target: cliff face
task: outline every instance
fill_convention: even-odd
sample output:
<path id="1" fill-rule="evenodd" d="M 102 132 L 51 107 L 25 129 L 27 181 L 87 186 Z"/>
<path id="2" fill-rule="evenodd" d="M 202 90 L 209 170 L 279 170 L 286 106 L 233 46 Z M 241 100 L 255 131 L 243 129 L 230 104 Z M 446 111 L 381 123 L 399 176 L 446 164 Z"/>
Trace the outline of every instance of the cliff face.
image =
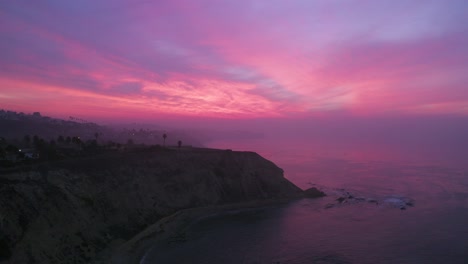
<path id="1" fill-rule="evenodd" d="M 177 151 L 159 150 L 148 150 L 129 153 L 115 153 L 105 156 L 63 162 L 51 165 L 41 165 L 34 169 L 5 173 L 0 176 L 0 263 L 88 263 L 95 259 L 97 254 L 108 245 L 128 239 L 157 220 L 181 209 L 195 207 L 273 198 L 297 197 L 303 192 L 283 177 L 283 171 L 271 162 L 252 152 L 238 152 L 215 150 L 194 149 Z"/>

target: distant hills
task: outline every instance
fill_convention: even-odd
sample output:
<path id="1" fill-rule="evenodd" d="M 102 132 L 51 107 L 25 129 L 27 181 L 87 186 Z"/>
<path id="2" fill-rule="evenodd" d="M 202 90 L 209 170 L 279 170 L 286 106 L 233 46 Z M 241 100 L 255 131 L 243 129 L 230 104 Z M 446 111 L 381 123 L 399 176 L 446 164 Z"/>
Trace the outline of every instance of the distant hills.
<path id="1" fill-rule="evenodd" d="M 130 140 L 136 144 L 161 145 L 164 143 L 163 134 L 167 135 L 166 143 L 169 145 L 177 145 L 178 141 L 182 141 L 186 145 L 201 146 L 200 142 L 192 136 L 180 131 L 174 131 L 156 130 L 137 128 L 119 128 L 101 125 L 78 118 L 72 117 L 66 120 L 43 116 L 38 112 L 28 114 L 2 109 L 0 112 L 0 137 L 10 140 L 20 140 L 27 136 L 31 137 L 36 136 L 49 140 L 55 140 L 59 137 L 78 137 L 85 141 L 86 140 L 95 139 L 102 143 L 110 141 L 121 143 L 125 143 Z"/>

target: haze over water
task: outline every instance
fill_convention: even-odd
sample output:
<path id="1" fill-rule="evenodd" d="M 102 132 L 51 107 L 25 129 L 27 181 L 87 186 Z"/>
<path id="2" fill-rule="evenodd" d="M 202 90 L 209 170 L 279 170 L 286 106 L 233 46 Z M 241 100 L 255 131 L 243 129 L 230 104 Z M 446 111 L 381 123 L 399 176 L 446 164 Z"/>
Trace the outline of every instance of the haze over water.
<path id="1" fill-rule="evenodd" d="M 468 167 L 466 162 L 467 152 L 425 148 L 417 149 L 389 144 L 385 145 L 343 144 L 337 145 L 300 140 L 277 141 L 273 144 L 258 139 L 249 141 L 214 141 L 211 146 L 223 148 L 231 146 L 241 149 L 255 149 L 281 166 L 285 171 L 286 177 L 304 189 L 314 185 L 326 191 L 329 196 L 322 199 L 302 200 L 282 206 L 244 212 L 236 212 L 203 220 L 190 227 L 186 232 L 187 242 L 155 245 L 147 254 L 142 263 L 340 263 L 408 263 L 466 263 L 468 259 L 468 225 Z M 336 199 L 350 194 L 360 200 L 350 199 L 340 204 Z"/>
<path id="2" fill-rule="evenodd" d="M 271 160 L 284 170 L 285 177 L 304 189 L 314 186 L 324 190 L 329 196 L 322 199 L 297 201 L 283 206 L 243 212 L 233 212 L 229 214 L 202 220 L 185 231 L 186 241 L 181 243 L 157 244 L 148 252 L 142 263 L 322 263 L 405 263 L 409 264 L 444 263 L 466 263 L 468 259 L 468 224 L 468 158 L 467 138 L 468 126 L 464 123 L 440 119 L 435 123 L 417 119 L 395 119 L 391 122 L 377 119 L 366 121 L 361 120 L 355 125 L 351 122 L 330 123 L 317 120 L 313 122 L 278 124 L 262 122 L 248 126 L 238 124 L 227 128 L 235 132 L 237 126 L 255 128 L 257 134 L 237 133 L 245 136 L 232 137 L 225 131 L 225 139 L 221 136 L 206 143 L 210 147 L 225 149 L 254 151 Z M 355 197 L 342 203 L 336 199 L 349 196 Z"/>
<path id="3" fill-rule="evenodd" d="M 240 218 L 240 225 L 233 219 L 215 220 L 213 229 L 195 226 L 187 243 L 151 253 L 146 262 L 185 256 L 199 257 L 200 263 L 230 263 L 348 263 L 466 263 L 467 223 L 468 91 L 468 9 L 466 0 L 382 0 L 376 1 L 282 0 L 185 0 L 137 1 L 131 0 L 73 1 L 51 0 L 25 1 L 0 1 L 0 109 L 20 111 L 67 119 L 71 116 L 98 123 L 142 123 L 158 126 L 159 130 L 183 129 L 186 133 L 200 136 L 206 147 L 255 151 L 284 169 L 286 177 L 303 189 L 315 185 L 332 193 L 327 199 L 301 202 Z M 363 202 L 342 204 L 326 209 L 344 192 L 378 201 L 379 205 Z M 401 211 L 399 205 L 409 199 L 416 204 Z M 168 144 L 176 145 L 178 140 L 168 133 Z"/>
<path id="4" fill-rule="evenodd" d="M 463 170 L 468 168 L 468 150 L 437 146 L 404 146 L 386 143 L 367 143 L 363 142 L 357 143 L 347 142 L 335 143 L 318 141 L 313 139 L 308 140 L 291 138 L 279 140 L 264 139 L 217 141 L 212 142 L 208 145 L 215 148 L 254 151 L 273 161 L 285 171 L 285 177 L 305 189 L 310 182 L 322 184 L 337 186 L 347 180 L 340 177 L 346 174 L 347 166 L 354 164 L 386 164 L 398 167 L 403 165 L 412 166 L 431 166 L 436 167 L 440 166 Z"/>

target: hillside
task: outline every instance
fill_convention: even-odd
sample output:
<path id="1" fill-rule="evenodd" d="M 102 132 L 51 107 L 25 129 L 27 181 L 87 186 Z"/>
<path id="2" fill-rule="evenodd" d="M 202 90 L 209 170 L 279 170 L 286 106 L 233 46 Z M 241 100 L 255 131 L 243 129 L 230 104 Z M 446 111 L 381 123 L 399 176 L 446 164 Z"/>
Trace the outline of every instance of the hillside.
<path id="1" fill-rule="evenodd" d="M 90 140 L 96 140 L 101 144 L 105 144 L 111 141 L 117 143 L 124 143 L 131 141 L 137 144 L 145 144 L 150 145 L 157 144 L 162 145 L 166 143 L 169 145 L 176 145 L 180 139 L 186 145 L 198 146 L 202 145 L 199 139 L 195 136 L 186 132 L 172 129 L 159 129 L 143 128 L 136 124 L 125 126 L 119 126 L 101 125 L 71 116 L 66 120 L 44 116 L 37 112 L 30 114 L 0 109 L 0 138 L 4 138 L 19 146 L 24 144 L 24 137 L 30 137 L 37 136 L 47 141 L 58 141 L 58 137 L 79 137 L 84 142 Z M 163 140 L 163 134 L 167 134 L 168 140 Z"/>
<path id="2" fill-rule="evenodd" d="M 153 147 L 121 152 L 110 152 L 88 158 L 84 157 L 53 162 L 41 163 L 26 167 L 16 168 L 0 176 L 0 263 L 88 263 L 97 259 L 102 251 L 111 244 L 122 243 L 157 221 L 182 209 L 269 199 L 298 197 L 304 194 L 301 190 L 283 177 L 283 171 L 274 164 L 255 153 L 193 148 L 170 149 Z"/>

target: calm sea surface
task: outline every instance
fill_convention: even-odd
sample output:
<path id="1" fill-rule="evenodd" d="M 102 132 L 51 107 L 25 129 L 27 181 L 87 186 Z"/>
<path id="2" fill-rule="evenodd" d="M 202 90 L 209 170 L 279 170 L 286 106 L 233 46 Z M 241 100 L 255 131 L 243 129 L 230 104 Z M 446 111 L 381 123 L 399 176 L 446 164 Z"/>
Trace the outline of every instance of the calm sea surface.
<path id="1" fill-rule="evenodd" d="M 226 214 L 201 220 L 184 232 L 184 239 L 170 243 L 158 244 L 148 251 L 141 264 L 162 263 L 357 263 L 468 263 L 468 153 L 450 148 L 397 148 L 393 146 L 360 145 L 335 146 L 312 143 L 298 142 L 272 146 L 268 141 L 236 142 L 212 142 L 211 147 L 239 150 L 252 150 L 273 161 L 285 170 L 285 176 L 303 189 L 316 186 L 326 191 L 330 196 L 319 199 L 304 199 L 279 206 Z M 347 198 L 342 202 L 337 201 L 341 197 Z"/>

